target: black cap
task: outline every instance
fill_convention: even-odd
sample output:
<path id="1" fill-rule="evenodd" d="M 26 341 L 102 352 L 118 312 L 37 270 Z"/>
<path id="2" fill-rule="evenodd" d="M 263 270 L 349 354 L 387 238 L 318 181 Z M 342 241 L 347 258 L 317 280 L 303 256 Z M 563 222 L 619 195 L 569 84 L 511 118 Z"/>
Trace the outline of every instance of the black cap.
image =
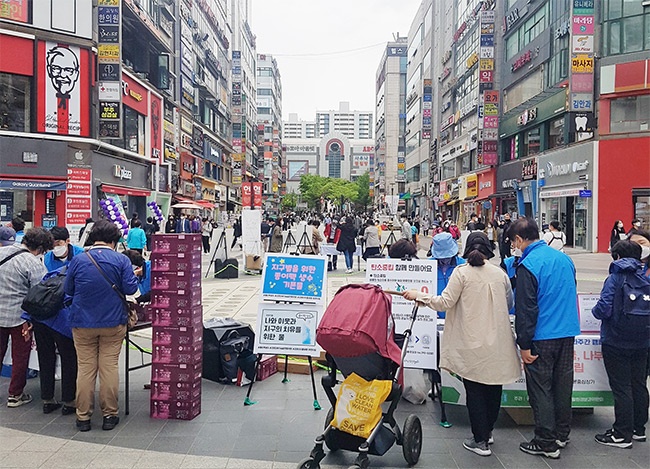
<path id="1" fill-rule="evenodd" d="M 474 250 L 478 250 L 489 259 L 494 257 L 493 247 L 485 233 L 481 232 L 472 232 L 468 237 L 465 244 L 465 249 L 463 254 L 463 258 L 467 258 L 470 252 Z"/>

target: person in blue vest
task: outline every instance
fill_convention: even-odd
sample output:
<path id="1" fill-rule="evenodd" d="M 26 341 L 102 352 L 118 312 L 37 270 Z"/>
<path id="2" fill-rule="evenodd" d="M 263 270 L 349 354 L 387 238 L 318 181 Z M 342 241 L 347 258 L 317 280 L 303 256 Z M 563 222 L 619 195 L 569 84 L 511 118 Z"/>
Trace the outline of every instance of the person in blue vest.
<path id="1" fill-rule="evenodd" d="M 55 226 L 50 229 L 50 233 L 53 235 L 54 241 L 54 247 L 52 251 L 48 251 L 44 256 L 44 264 L 48 271 L 49 272 L 60 269 L 69 263 L 72 258 L 77 255 L 84 252 L 84 248 L 71 244 L 69 232 L 67 228 L 59 226 Z"/>
<path id="2" fill-rule="evenodd" d="M 140 220 L 136 219 L 132 224 L 127 235 L 126 242 L 129 249 L 135 250 L 142 254 L 147 245 L 147 241 L 145 231 L 141 228 L 142 224 Z"/>
<path id="3" fill-rule="evenodd" d="M 140 253 L 135 250 L 127 250 L 123 253 L 130 259 L 131 263 L 134 267 L 134 273 L 138 280 L 138 290 L 140 294 L 137 299 L 138 303 L 146 303 L 150 301 L 151 283 L 151 261 L 145 259 Z"/>
<path id="4" fill-rule="evenodd" d="M 453 271 L 459 265 L 466 264 L 466 260 L 457 255 L 459 251 L 457 241 L 453 239 L 452 235 L 447 232 L 441 232 L 433 237 L 431 248 L 431 259 L 437 260 L 437 295 L 441 295 L 442 292 L 446 287 Z M 445 311 L 437 312 L 438 318 L 445 318 Z"/>
<path id="5" fill-rule="evenodd" d="M 539 229 L 534 219 L 523 217 L 513 222 L 507 233 L 514 249 L 513 255 L 521 258 L 516 269 L 515 320 L 515 330 L 526 377 L 526 385 L 530 403 L 535 419 L 535 437 L 530 441 L 521 443 L 519 447 L 523 452 L 555 459 L 560 458 L 560 451 L 569 441 L 574 364 L 574 338 L 581 333 L 577 306 L 576 273 L 574 263 L 567 255 L 548 246 L 544 241 L 539 239 Z"/>

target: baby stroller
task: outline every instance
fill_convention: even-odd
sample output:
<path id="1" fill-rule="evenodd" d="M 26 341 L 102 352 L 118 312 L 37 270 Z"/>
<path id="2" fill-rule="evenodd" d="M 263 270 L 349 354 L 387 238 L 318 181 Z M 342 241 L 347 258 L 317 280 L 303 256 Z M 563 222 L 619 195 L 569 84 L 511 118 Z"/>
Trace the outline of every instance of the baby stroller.
<path id="1" fill-rule="evenodd" d="M 318 436 L 309 457 L 299 463 L 298 469 L 318 469 L 325 456 L 324 443 L 332 452 L 341 449 L 358 452 L 358 457 L 350 469 L 367 468 L 370 463 L 368 455 L 383 455 L 396 443 L 402 446 L 404 458 L 411 467 L 419 461 L 422 443 L 422 429 L 420 420 L 414 413 L 408 416 L 401 431 L 393 416 L 402 394 L 401 371 L 410 334 L 417 315 L 417 303 L 414 307 L 409 328 L 400 338 L 395 336 L 392 313 L 392 298 L 377 286 L 365 284 L 349 284 L 339 290 L 325 312 L 317 331 L 317 342 L 325 349 L 330 372 L 322 378 L 323 387 L 332 406 L 327 415 L 324 433 Z M 332 426 L 337 400 L 333 387 L 342 382 L 337 379 L 337 369 L 347 378 L 353 372 L 367 381 L 378 380 L 388 380 L 392 382 L 392 388 L 385 401 L 389 404 L 386 411 L 383 406 L 379 423 L 372 429 L 369 437 L 365 438 L 345 432 Z"/>

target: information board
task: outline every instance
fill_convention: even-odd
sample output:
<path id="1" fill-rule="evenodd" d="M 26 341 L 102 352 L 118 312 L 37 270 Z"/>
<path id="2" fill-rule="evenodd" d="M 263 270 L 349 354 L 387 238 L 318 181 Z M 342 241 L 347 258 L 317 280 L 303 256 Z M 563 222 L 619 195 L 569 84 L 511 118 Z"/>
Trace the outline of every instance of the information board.
<path id="1" fill-rule="evenodd" d="M 600 295 L 586 294 L 578 294 L 578 308 L 580 320 L 580 325 L 581 333 L 600 333 L 601 321 L 595 318 L 592 313 L 592 309 L 597 303 L 600 298 Z"/>
<path id="2" fill-rule="evenodd" d="M 378 259 L 368 258 L 366 272 L 366 283 L 378 285 L 384 290 L 403 291 L 412 289 L 435 294 L 437 290 L 437 262 L 433 260 L 418 260 Z M 420 369 L 437 369 L 437 312 L 427 307 L 420 307 L 405 359 L 405 367 Z M 393 309 L 392 311 L 397 333 L 403 333 L 410 325 L 410 319 L 414 303 L 394 294 L 392 298 Z"/>
<path id="3" fill-rule="evenodd" d="M 327 285 L 327 258 L 323 256 L 299 256 L 284 254 L 267 253 L 264 262 L 261 294 L 263 300 L 303 302 L 321 304 L 325 303 L 325 293 Z"/>
<path id="4" fill-rule="evenodd" d="M 596 335 L 579 335 L 574 340 L 574 373 L 572 399 L 572 407 L 596 407 L 613 406 L 613 398 L 602 357 L 600 337 Z M 514 383 L 503 385 L 501 407 L 529 407 L 525 376 L 522 369 L 521 378 Z M 442 369 L 442 398 L 445 403 L 463 405 L 467 402 L 464 386 L 460 378 Z"/>
<path id="5" fill-rule="evenodd" d="M 259 210 L 250 210 L 243 210 L 241 215 L 242 231 L 242 249 L 245 255 L 262 256 L 261 232 L 262 212 Z"/>
<path id="6" fill-rule="evenodd" d="M 299 356 L 307 356 L 318 357 L 320 353 L 320 348 L 316 342 L 316 331 L 323 314 L 323 305 L 277 304 L 260 303 L 258 308 L 257 329 L 255 336 L 254 353 L 259 354 L 281 354 Z"/>

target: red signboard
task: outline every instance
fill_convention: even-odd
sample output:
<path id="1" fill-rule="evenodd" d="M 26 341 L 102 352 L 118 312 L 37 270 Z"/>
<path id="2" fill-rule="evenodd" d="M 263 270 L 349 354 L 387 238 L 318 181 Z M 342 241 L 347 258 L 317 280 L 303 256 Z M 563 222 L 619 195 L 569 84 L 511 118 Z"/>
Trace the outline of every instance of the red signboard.
<path id="1" fill-rule="evenodd" d="M 163 154 L 162 150 L 163 146 L 162 129 L 162 120 L 163 108 L 162 100 L 152 93 L 150 96 L 151 103 L 150 107 L 151 135 L 151 158 L 157 159 L 161 159 Z"/>
<path id="2" fill-rule="evenodd" d="M 91 185 L 86 183 L 82 183 L 68 182 L 66 191 L 67 195 L 91 196 Z"/>
<path id="3" fill-rule="evenodd" d="M 253 207 L 257 209 L 257 208 L 261 209 L 262 207 L 262 199 L 263 183 L 261 182 L 254 182 L 253 185 Z"/>
<path id="4" fill-rule="evenodd" d="M 252 203 L 252 187 L 250 182 L 244 182 L 243 181 L 241 190 L 242 192 L 242 207 L 245 208 L 250 208 Z"/>
<path id="5" fill-rule="evenodd" d="M 0 18 L 9 20 L 26 23 L 28 22 L 29 14 L 28 8 L 29 4 L 27 0 L 0 0 Z"/>
<path id="6" fill-rule="evenodd" d="M 479 72 L 479 81 L 482 83 L 490 83 L 494 81 L 493 76 L 494 71 L 490 70 L 483 70 Z"/>
<path id="7" fill-rule="evenodd" d="M 143 115 L 148 115 L 148 107 L 147 98 L 148 90 L 124 73 L 122 76 L 122 98 L 123 104 Z"/>
<path id="8" fill-rule="evenodd" d="M 66 225 L 84 225 L 87 218 L 90 218 L 92 214 L 90 211 L 80 212 L 66 212 Z"/>
<path id="9" fill-rule="evenodd" d="M 67 172 L 69 181 L 80 181 L 91 182 L 91 169 L 75 168 L 68 168 Z"/>
<path id="10" fill-rule="evenodd" d="M 91 210 L 91 199 L 87 197 L 67 197 L 66 202 L 66 210 Z"/>

